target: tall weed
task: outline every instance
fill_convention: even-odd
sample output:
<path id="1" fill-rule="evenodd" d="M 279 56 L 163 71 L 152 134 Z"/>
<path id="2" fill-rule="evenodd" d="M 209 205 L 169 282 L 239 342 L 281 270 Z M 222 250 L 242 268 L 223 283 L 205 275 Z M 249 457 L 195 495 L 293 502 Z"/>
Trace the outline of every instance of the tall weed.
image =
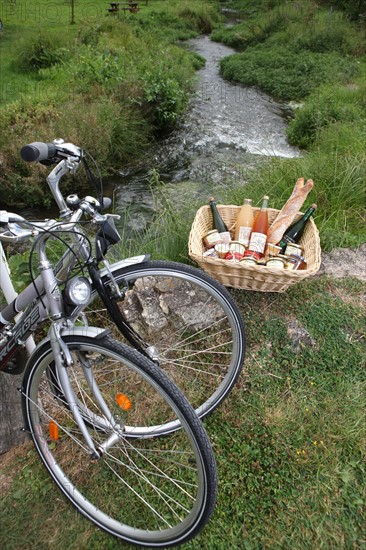
<path id="1" fill-rule="evenodd" d="M 35 71 L 55 65 L 65 60 L 71 56 L 71 51 L 59 36 L 55 36 L 50 34 L 45 31 L 41 31 L 34 36 L 28 36 L 20 42 L 15 55 L 13 63 L 14 69 L 18 71 Z"/>

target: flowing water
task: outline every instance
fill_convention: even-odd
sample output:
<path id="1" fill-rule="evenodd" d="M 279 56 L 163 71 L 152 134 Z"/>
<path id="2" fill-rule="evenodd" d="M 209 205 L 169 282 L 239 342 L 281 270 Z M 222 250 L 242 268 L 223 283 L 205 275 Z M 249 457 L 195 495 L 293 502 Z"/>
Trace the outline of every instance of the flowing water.
<path id="1" fill-rule="evenodd" d="M 219 75 L 219 63 L 221 59 L 235 52 L 227 46 L 211 41 L 209 37 L 203 36 L 189 41 L 189 47 L 206 59 L 205 67 L 198 71 L 196 90 L 185 115 L 173 132 L 156 144 L 144 160 L 144 165 L 134 172 L 122 173 L 111 182 L 115 187 L 115 211 L 122 215 L 122 223 L 127 223 L 130 229 L 143 229 L 153 218 L 156 205 L 149 181 L 151 177 L 151 169 L 156 170 L 167 186 L 172 197 L 182 201 L 187 193 L 202 197 L 203 203 L 216 187 L 245 182 L 247 171 L 260 161 L 272 156 L 289 157 L 300 157 L 300 151 L 288 144 L 285 133 L 286 127 L 286 108 L 262 92 L 254 88 L 228 82 Z"/>

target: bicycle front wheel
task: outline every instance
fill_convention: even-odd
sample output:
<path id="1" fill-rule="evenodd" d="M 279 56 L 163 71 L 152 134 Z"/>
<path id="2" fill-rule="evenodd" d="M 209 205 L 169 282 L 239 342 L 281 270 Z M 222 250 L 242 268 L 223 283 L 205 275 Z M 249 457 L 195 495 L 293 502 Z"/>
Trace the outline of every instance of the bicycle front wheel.
<path id="1" fill-rule="evenodd" d="M 238 378 L 243 365 L 246 344 L 243 320 L 236 304 L 227 290 L 220 284 L 201 270 L 180 263 L 161 261 L 151 261 L 116 270 L 110 267 L 122 294 L 122 299 L 118 300 L 119 309 L 127 320 L 146 343 L 155 350 L 159 365 L 182 391 L 194 408 L 199 416 L 203 417 L 212 412 L 230 392 Z M 116 339 L 121 336 L 109 317 L 99 297 L 94 292 L 94 299 L 88 310 L 93 324 L 110 329 Z M 108 286 L 108 277 L 104 282 Z"/>
<path id="2" fill-rule="evenodd" d="M 82 514 L 106 531 L 130 543 L 151 547 L 166 547 L 184 542 L 196 535 L 208 521 L 215 503 L 217 482 L 214 457 L 206 434 L 192 407 L 165 374 L 149 360 L 137 352 L 106 337 L 98 339 L 73 335 L 64 337 L 73 359 L 73 365 L 66 368 L 75 397 L 73 404 L 66 401 L 55 366 L 53 352 L 47 342 L 38 348 L 27 366 L 23 384 L 23 408 L 27 427 L 42 461 L 60 489 Z M 74 406 L 80 411 L 99 458 L 93 458 L 72 412 Z M 169 419 L 174 423 L 178 422 L 183 427 L 168 437 L 155 437 Z"/>

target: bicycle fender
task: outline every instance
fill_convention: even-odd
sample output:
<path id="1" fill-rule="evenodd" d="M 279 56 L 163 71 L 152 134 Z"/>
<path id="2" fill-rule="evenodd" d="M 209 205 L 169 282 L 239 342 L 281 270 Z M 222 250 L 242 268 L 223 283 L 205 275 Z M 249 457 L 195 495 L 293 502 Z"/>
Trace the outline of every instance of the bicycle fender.
<path id="1" fill-rule="evenodd" d="M 145 255 L 140 255 L 124 259 L 117 262 L 109 265 L 109 268 L 112 273 L 117 270 L 123 268 L 125 268 L 131 265 L 142 263 L 147 261 L 151 258 L 149 254 L 143 254 Z M 105 268 L 100 270 L 100 274 L 101 278 L 108 275 L 108 270 Z"/>
<path id="2" fill-rule="evenodd" d="M 68 336 L 83 336 L 98 339 L 106 335 L 111 331 L 103 329 L 97 327 L 93 327 L 77 326 L 79 327 L 74 327 L 61 329 L 61 337 Z M 47 335 L 43 340 L 39 342 L 34 350 L 31 355 L 36 351 L 42 346 L 51 341 Z"/>

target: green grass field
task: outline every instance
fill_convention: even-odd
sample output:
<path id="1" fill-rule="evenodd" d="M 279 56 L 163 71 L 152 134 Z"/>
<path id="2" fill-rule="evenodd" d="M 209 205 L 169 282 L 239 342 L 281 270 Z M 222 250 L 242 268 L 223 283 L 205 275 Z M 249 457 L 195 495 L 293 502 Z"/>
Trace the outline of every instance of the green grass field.
<path id="1" fill-rule="evenodd" d="M 204 423 L 216 452 L 219 478 L 219 497 L 213 518 L 202 534 L 183 548 L 187 550 L 267 549 L 300 550 L 361 550 L 365 548 L 365 432 L 366 348 L 364 324 L 366 283 L 351 278 L 339 280 L 323 276 L 305 280 L 282 294 L 231 290 L 243 313 L 247 330 L 248 348 L 244 371 L 237 386 L 221 407 Z M 158 116 L 178 115 L 184 107 L 174 83 L 192 79 L 200 60 L 182 52 L 175 42 L 219 24 L 211 3 L 152 0 L 137 15 L 114 21 L 105 14 L 105 4 L 75 1 L 75 25 L 70 25 L 70 3 L 1 1 L 0 16 L 5 26 L 0 38 L 1 67 L 0 150 L 0 178 L 8 169 L 18 174 L 17 185 L 30 176 L 16 160 L 17 149 L 28 137 L 47 140 L 55 135 L 68 135 L 71 140 L 80 136 L 102 155 L 101 144 L 109 143 L 105 158 L 99 159 L 107 169 L 113 148 L 109 135 L 119 137 L 118 148 L 135 136 L 148 140 L 163 98 L 177 100 L 169 111 L 160 110 Z M 246 195 L 258 203 L 263 194 L 271 194 L 271 207 L 280 208 L 300 175 L 313 178 L 316 186 L 309 200 L 318 204 L 317 222 L 323 251 L 341 246 L 356 246 L 365 241 L 365 106 L 364 56 L 348 52 L 345 57 L 360 70 L 334 83 L 323 81 L 302 99 L 303 108 L 296 112 L 288 129 L 292 140 L 305 148 L 303 159 L 276 159 L 249 173 L 246 185 L 230 193 L 223 189 L 220 201 L 239 204 Z M 42 467 L 30 443 L 0 456 L 1 503 L 0 508 L 0 547 L 7 549 L 113 549 L 129 547 L 105 534 L 84 519 L 62 498 Z M 262 12 L 262 4 L 253 0 L 239 2 L 253 11 L 251 25 L 227 30 L 218 27 L 214 36 L 227 42 L 236 39 L 238 48 L 246 40 L 258 40 L 259 47 L 252 44 L 245 61 L 243 52 L 225 63 L 244 65 L 251 56 L 264 64 L 266 48 L 271 48 L 273 62 L 289 36 L 307 52 L 304 23 L 296 19 L 283 30 L 277 11 Z M 187 244 L 189 229 L 197 204 L 187 200 L 186 209 L 178 214 L 163 189 L 163 209 L 147 234 L 137 235 L 128 253 L 149 252 L 158 257 L 188 261 Z M 39 31 L 56 40 L 45 50 L 35 49 L 34 61 L 46 64 L 42 68 L 21 71 L 15 68 L 30 59 L 23 44 L 34 44 Z M 171 80 L 161 80 L 161 71 L 148 72 L 152 58 L 146 47 L 163 43 L 161 58 L 168 64 Z M 296 8 L 322 10 L 315 24 L 328 26 L 329 5 L 305 1 Z M 355 43 L 354 24 L 333 13 L 331 23 L 340 20 L 348 46 Z M 128 90 L 141 100 L 139 107 L 120 108 Z M 288 90 L 294 85 L 282 68 L 275 86 Z M 112 52 L 120 59 L 122 50 L 129 53 L 132 62 L 115 67 Z M 159 87 L 159 103 L 154 102 L 155 84 L 166 83 L 165 96 Z M 297 326 L 302 336 L 298 343 L 291 340 L 290 329 Z M 75 59 L 75 48 L 83 51 L 73 73 L 67 74 Z M 52 60 L 62 55 L 66 62 L 58 73 Z M 123 80 L 122 89 L 114 78 L 116 74 Z M 77 85 L 70 100 L 71 84 Z"/>
<path id="2" fill-rule="evenodd" d="M 274 548 L 303 550 L 352 548 L 360 550 L 364 547 L 363 514 L 365 502 L 365 356 L 364 312 L 361 303 L 366 285 L 356 280 L 335 280 L 323 277 L 297 285 L 283 294 L 267 294 L 232 291 L 240 306 L 247 326 L 248 350 L 245 368 L 238 384 L 228 399 L 204 423 L 213 444 L 218 464 L 219 490 L 218 502 L 212 519 L 201 535 L 183 547 L 187 549 L 251 549 Z M 71 508 L 50 481 L 31 446 L 27 445 L 13 450 L 0 457 L 1 478 L 3 484 L 0 514 L 0 540 L 2 548 L 9 550 L 19 548 L 92 549 L 129 547 L 98 530 Z M 288 329 L 294 319 L 307 334 L 296 344 L 289 337 Z"/>

